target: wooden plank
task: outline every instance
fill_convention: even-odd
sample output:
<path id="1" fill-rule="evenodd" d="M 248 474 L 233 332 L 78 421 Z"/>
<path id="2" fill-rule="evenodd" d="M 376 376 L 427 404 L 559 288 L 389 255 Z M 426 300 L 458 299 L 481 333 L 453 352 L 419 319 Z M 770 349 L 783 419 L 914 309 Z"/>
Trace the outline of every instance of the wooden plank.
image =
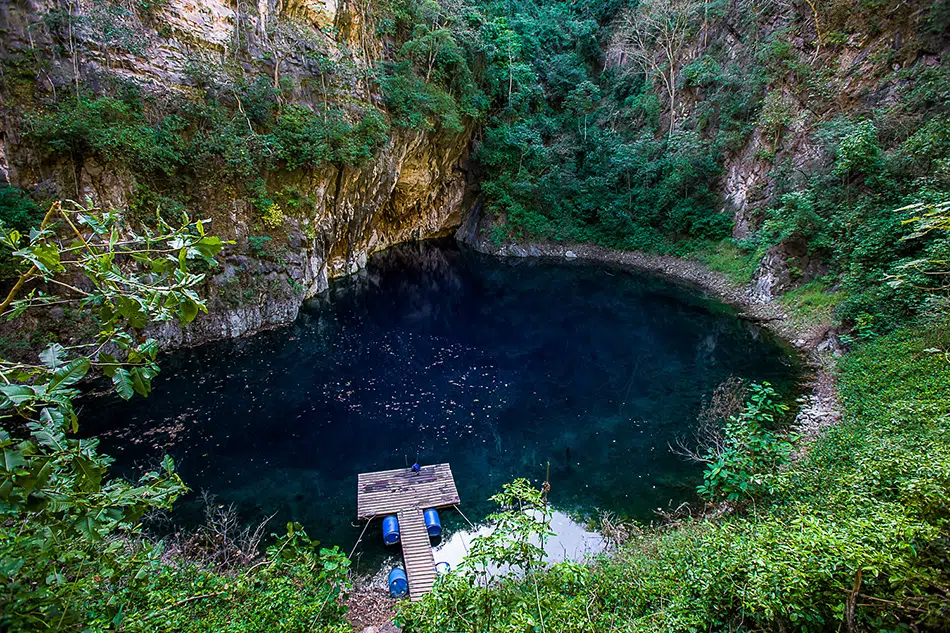
<path id="1" fill-rule="evenodd" d="M 403 508 L 417 506 L 424 508 L 435 508 L 451 506 L 460 503 L 459 496 L 449 464 L 438 464 L 423 467 L 419 473 L 414 473 L 407 468 L 359 474 L 358 479 L 358 518 L 366 519 L 385 514 L 394 514 Z"/>
<path id="2" fill-rule="evenodd" d="M 405 569 L 408 579 L 410 599 L 415 602 L 431 589 L 434 584 L 436 576 L 433 552 L 425 526 L 422 508 L 417 507 L 401 509 L 398 514 Z"/>

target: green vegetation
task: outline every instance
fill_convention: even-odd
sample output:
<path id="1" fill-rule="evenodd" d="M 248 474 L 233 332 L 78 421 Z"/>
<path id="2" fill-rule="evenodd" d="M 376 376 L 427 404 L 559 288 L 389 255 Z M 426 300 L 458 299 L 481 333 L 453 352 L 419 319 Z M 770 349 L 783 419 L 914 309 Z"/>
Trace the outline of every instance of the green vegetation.
<path id="1" fill-rule="evenodd" d="M 710 464 L 704 474 L 704 482 L 698 489 L 702 496 L 711 500 L 725 499 L 731 501 L 741 501 L 761 495 L 765 490 L 766 475 L 786 464 L 792 451 L 794 438 L 783 438 L 776 434 L 777 425 L 788 408 L 778 400 L 778 395 L 767 383 L 763 385 L 750 385 L 749 398 L 743 411 L 727 419 L 723 429 L 723 439 L 721 446 L 707 452 L 705 458 Z"/>
<path id="2" fill-rule="evenodd" d="M 941 630 L 950 624 L 947 569 L 950 508 L 950 446 L 947 435 L 950 370 L 946 365 L 947 201 L 950 196 L 946 64 L 881 75 L 881 84 L 902 80 L 893 100 L 881 107 L 834 112 L 834 72 L 815 61 L 817 54 L 790 45 L 790 34 L 815 26 L 825 51 L 848 41 L 848 33 L 884 31 L 870 6 L 816 1 L 814 23 L 767 32 L 776 5 L 765 4 L 736 13 L 719 4 L 653 0 L 625 10 L 605 3 L 478 3 L 483 15 L 503 15 L 511 39 L 506 94 L 496 95 L 476 157 L 484 171 L 481 193 L 496 218 L 492 238 L 592 241 L 615 247 L 698 255 L 738 283 L 749 283 L 766 251 L 779 247 L 794 289 L 781 298 L 796 320 L 843 323 L 854 348 L 838 367 L 845 417 L 791 460 L 797 439 L 775 422 L 781 411 L 767 387 L 753 388 L 746 408 L 723 424 L 720 442 L 701 458 L 709 464 L 700 490 L 709 500 L 726 499 L 720 519 L 686 518 L 676 527 L 628 526 L 613 553 L 586 565 L 564 563 L 545 567 L 538 558 L 523 577 L 504 577 L 482 586 L 451 576 L 421 603 L 400 605 L 400 617 L 408 631 L 643 630 Z M 732 220 L 720 212 L 719 188 L 725 158 L 748 142 L 756 125 L 763 141 L 756 159 L 770 162 L 774 188 L 751 218 L 751 235 L 741 240 L 723 240 Z M 783 141 L 801 111 L 792 106 L 795 98 L 824 113 L 806 134 L 825 157 L 801 170 L 783 154 Z M 680 24 L 686 40 L 712 39 L 688 56 L 681 41 L 668 36 L 666 50 L 656 46 L 659 31 Z M 724 20 L 732 24 L 729 46 L 709 35 Z M 613 55 L 631 57 L 638 68 L 626 71 Z M 506 552 L 494 551 L 492 563 L 506 565 Z M 766 87 L 781 81 L 782 92 Z"/>
<path id="3" fill-rule="evenodd" d="M 781 298 L 782 303 L 789 309 L 790 314 L 793 318 L 806 323 L 833 323 L 836 319 L 834 310 L 845 299 L 843 291 L 832 289 L 833 278 L 824 277 L 814 280 L 784 294 Z"/>
<path id="4" fill-rule="evenodd" d="M 297 106 L 280 107 L 277 92 L 258 81 L 237 97 L 245 112 L 236 116 L 228 102 L 210 98 L 201 103 L 181 101 L 172 112 L 161 113 L 157 122 L 151 121 L 145 98 L 136 90 L 128 89 L 121 95 L 66 97 L 47 110 L 33 115 L 27 119 L 27 135 L 53 156 L 68 157 L 78 162 L 88 158 L 126 166 L 145 182 L 171 188 L 175 181 L 191 182 L 197 179 L 223 177 L 250 186 L 261 173 L 281 169 L 314 168 L 329 164 L 358 165 L 366 161 L 387 140 L 386 125 L 382 115 L 370 106 L 362 110 L 356 123 L 352 123 L 344 112 L 334 109 L 318 112 Z"/>
<path id="5" fill-rule="evenodd" d="M 712 269 L 725 273 L 733 283 L 741 285 L 751 283 L 762 257 L 762 252 L 758 249 L 750 251 L 744 249 L 730 238 L 716 244 L 711 248 L 702 250 L 698 252 L 699 257 Z"/>
<path id="6" fill-rule="evenodd" d="M 150 394 L 158 346 L 142 335 L 149 322 L 192 322 L 207 307 L 198 292 L 224 243 L 186 216 L 179 227 L 162 220 L 208 202 L 218 190 L 255 210 L 240 246 L 260 258 L 282 259 L 281 233 L 296 219 L 316 243 L 308 176 L 366 166 L 394 136 L 424 133 L 433 144 L 475 129 L 474 162 L 492 241 L 558 240 L 697 257 L 738 284 L 750 283 L 765 255 L 782 260 L 790 289 L 779 300 L 800 324 L 834 323 L 850 351 L 836 364 L 844 418 L 806 445 L 789 427 L 776 394 L 766 385 L 750 386 L 744 406 L 723 417 L 712 444 L 691 454 L 709 466 L 697 488 L 710 505 L 664 526 L 611 525 L 610 552 L 587 564 L 545 564 L 540 546 L 549 532 L 546 494 L 518 479 L 497 495 L 496 531 L 475 541 L 468 561 L 421 602 L 400 604 L 398 618 L 407 631 L 947 630 L 950 626 L 950 383 L 947 287 L 950 255 L 950 62 L 945 54 L 950 7 L 946 1 L 808 0 L 801 6 L 769 1 L 661 0 L 387 0 L 367 5 L 357 53 L 339 38 L 332 55 L 323 41 L 331 31 L 290 31 L 260 15 L 266 51 L 251 60 L 240 24 L 214 77 L 197 60 L 187 63 L 187 91 L 163 96 L 107 74 L 83 84 L 77 76 L 74 30 L 92 37 L 107 70 L 115 52 L 146 55 L 137 27 L 144 22 L 171 38 L 158 2 L 100 3 L 91 19 L 55 8 L 35 26 L 60 44 L 55 56 L 35 48 L 4 56 L 0 83 L 7 117 L 37 156 L 37 173 L 59 173 L 63 191 L 79 193 L 79 175 L 91 162 L 131 178 L 128 209 L 122 213 L 55 205 L 43 216 L 45 189 L 1 185 L 3 317 L 22 322 L 43 307 L 60 307 L 75 326 L 73 341 L 28 325 L 19 340 L 1 340 L 6 359 L 0 361 L 0 575 L 3 630 L 346 631 L 340 595 L 348 587 L 348 561 L 335 549 L 321 548 L 294 524 L 260 555 L 258 534 L 237 548 L 200 533 L 179 544 L 155 541 L 141 523 L 147 512 L 167 510 L 186 489 L 168 458 L 134 482 L 112 479 L 95 440 L 78 440 L 74 400 L 80 380 L 100 372 L 122 398 Z M 723 188 L 736 165 L 756 173 L 738 239 Z M 245 285 L 239 271 L 218 289 L 223 303 L 237 307 L 265 292 Z M 298 84 L 279 73 L 286 47 L 298 44 L 310 67 Z M 383 58 L 356 64 L 372 36 Z"/>
<path id="7" fill-rule="evenodd" d="M 167 509 L 187 490 L 168 457 L 135 482 L 107 477 L 111 459 L 97 452 L 97 439 L 75 439 L 79 420 L 73 401 L 79 393 L 76 385 L 93 370 L 106 376 L 120 397 L 148 396 L 157 371 L 157 342 L 140 335 L 148 323 L 176 320 L 186 325 L 206 307 L 195 291 L 205 276 L 196 270 L 213 266 L 224 242 L 205 233 L 205 222 L 185 219 L 178 228 L 157 217 L 155 227 L 138 234 L 118 214 L 79 207 L 66 209 L 56 202 L 28 238 L 15 229 L 4 232 L 3 244 L 23 271 L 0 305 L 4 318 L 21 321 L 47 306 L 69 306 L 85 312 L 99 330 L 94 339 L 75 344 L 50 343 L 33 363 L 0 359 L 0 581 L 4 587 L 0 628 L 12 631 L 122 630 L 143 631 L 172 625 L 173 630 L 294 631 L 319 623 L 324 630 L 340 629 L 342 617 L 336 598 L 345 585 L 348 562 L 337 550 L 320 549 L 295 525 L 268 550 L 266 558 L 239 574 L 229 573 L 207 557 L 167 556 L 162 543 L 151 540 L 142 530 L 144 514 Z"/>
<path id="8" fill-rule="evenodd" d="M 718 62 L 716 50 L 681 69 L 676 65 L 685 60 L 685 38 L 697 32 L 701 19 L 698 3 L 675 3 L 664 24 L 682 22 L 683 30 L 676 33 L 674 60 L 656 61 L 648 50 L 637 53 L 635 67 L 618 64 L 620 55 L 634 54 L 626 42 L 615 42 L 618 12 L 629 15 L 621 2 L 537 2 L 526 0 L 514 3 L 480 2 L 485 19 L 505 26 L 504 39 L 494 46 L 507 55 L 485 60 L 503 72 L 494 94 L 497 103 L 476 156 L 485 173 L 482 189 L 488 209 L 500 217 L 509 237 L 597 242 L 612 247 L 679 252 L 683 241 L 719 240 L 728 234 L 731 219 L 717 212 L 718 195 L 715 189 L 724 152 L 736 148 L 743 131 L 751 128 L 764 85 L 754 66 Z M 655 89 L 654 82 L 672 75 L 673 89 L 710 92 L 694 120 L 681 121 L 664 113 L 670 94 Z M 650 30 L 643 37 L 657 45 L 664 33 Z"/>
<path id="9" fill-rule="evenodd" d="M 39 224 L 43 215 L 38 204 L 24 191 L 17 187 L 9 185 L 0 185 L 0 225 L 24 233 L 28 232 L 30 228 Z M 16 261 L 6 249 L 0 252 L 0 279 L 14 278 L 18 272 Z"/>

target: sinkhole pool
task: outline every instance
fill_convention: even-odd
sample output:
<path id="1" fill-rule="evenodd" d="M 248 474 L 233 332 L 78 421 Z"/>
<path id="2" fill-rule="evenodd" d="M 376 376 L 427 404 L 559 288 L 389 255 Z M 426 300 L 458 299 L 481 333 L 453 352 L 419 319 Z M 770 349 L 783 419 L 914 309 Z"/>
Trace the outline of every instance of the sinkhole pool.
<path id="1" fill-rule="evenodd" d="M 326 295 L 305 305 L 294 325 L 252 336 L 180 351 L 163 358 L 151 397 L 124 402 L 112 397 L 86 398 L 81 415 L 84 433 L 101 437 L 101 450 L 115 457 L 117 474 L 133 476 L 168 452 L 193 492 L 177 503 L 172 519 L 186 527 L 202 521 L 202 490 L 220 505 L 232 504 L 248 524 L 275 513 L 270 526 L 278 532 L 288 520 L 302 523 L 313 538 L 349 552 L 362 530 L 356 521 L 356 475 L 362 472 L 441 462 L 451 463 L 466 516 L 477 525 L 494 509 L 488 498 L 513 478 L 526 477 L 540 485 L 550 462 L 551 499 L 558 535 L 549 546 L 553 559 L 598 549 L 597 536 L 584 526 L 602 510 L 648 522 L 656 510 L 693 499 L 702 469 L 672 453 L 668 446 L 689 432 L 705 398 L 728 376 L 769 382 L 791 397 L 800 371 L 787 348 L 760 327 L 738 318 L 733 310 L 682 285 L 618 267 L 566 260 L 494 258 L 442 240 L 402 245 L 374 255 L 362 273 L 334 283 Z M 457 562 L 473 532 L 455 511 L 442 511 L 446 535 L 437 558 Z M 375 524 L 358 551 L 365 571 L 381 562 L 386 554 Z"/>

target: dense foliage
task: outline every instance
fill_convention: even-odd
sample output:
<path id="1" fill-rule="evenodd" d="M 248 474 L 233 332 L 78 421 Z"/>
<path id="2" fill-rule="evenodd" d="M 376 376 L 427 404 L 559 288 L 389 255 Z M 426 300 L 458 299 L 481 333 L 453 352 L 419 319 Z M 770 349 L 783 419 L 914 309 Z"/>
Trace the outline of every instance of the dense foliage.
<path id="1" fill-rule="evenodd" d="M 730 501 L 741 501 L 761 495 L 764 491 L 766 475 L 777 467 L 787 462 L 792 451 L 794 438 L 781 437 L 777 432 L 782 416 L 789 408 L 779 400 L 778 394 L 768 384 L 760 385 L 752 384 L 745 408 L 738 414 L 727 419 L 723 429 L 724 440 L 721 450 L 706 456 L 710 464 L 704 475 L 704 482 L 698 490 L 705 497 L 713 500 L 724 498 Z"/>
<path id="2" fill-rule="evenodd" d="M 904 318 L 928 309 L 934 278 L 907 271 L 907 263 L 947 250 L 940 235 L 912 242 L 900 208 L 913 203 L 934 203 L 950 197 L 948 128 L 950 80 L 946 58 L 924 67 L 897 64 L 869 80 L 867 91 L 889 94 L 887 100 L 841 106 L 833 96 L 850 81 L 832 68 L 848 33 L 877 33 L 918 20 L 914 40 L 904 42 L 900 53 L 883 51 L 893 63 L 909 53 L 940 47 L 947 30 L 943 4 L 922 2 L 914 19 L 903 8 L 878 21 L 870 4 L 850 13 L 834 1 L 815 3 L 816 17 L 784 14 L 778 2 L 726 4 L 685 0 L 552 2 L 480 0 L 458 4 L 398 4 L 397 16 L 439 26 L 444 48 L 431 46 L 429 28 L 417 27 L 405 48 L 416 53 L 412 76 L 452 97 L 450 113 L 463 112 L 485 122 L 475 152 L 482 201 L 494 220 L 492 239 L 538 239 L 592 242 L 622 248 L 700 255 L 745 282 L 768 251 L 776 249 L 788 261 L 792 280 L 812 281 L 816 273 L 842 279 L 847 296 L 838 318 L 883 332 Z M 772 184 L 744 221 L 750 226 L 741 239 L 729 240 L 733 219 L 721 198 L 726 160 L 755 163 Z M 818 51 L 790 44 L 791 34 L 808 32 L 818 19 Z M 802 145 L 814 147 L 812 159 L 803 165 L 795 162 Z M 453 88 L 439 77 L 459 77 L 466 88 Z M 886 283 L 900 273 L 907 282 L 900 285 Z M 433 54 L 419 60 L 419 49 Z M 470 77 L 481 89 L 472 91 Z"/>
<path id="3" fill-rule="evenodd" d="M 946 1 L 880 2 L 736 0 L 386 0 L 373 3 L 367 20 L 384 46 L 369 70 L 308 40 L 303 47 L 314 75 L 293 86 L 279 77 L 281 46 L 306 38 L 261 19 L 272 49 L 251 61 L 238 33 L 217 75 L 189 65 L 186 92 L 165 98 L 115 77 L 41 93 L 51 63 L 35 50 L 4 56 L 4 102 L 25 105 L 11 120 L 46 168 L 65 167 L 64 187 L 89 163 L 124 171 L 134 185 L 125 213 L 53 205 L 44 217 L 43 192 L 0 186 L 1 276 L 9 282 L 1 316 L 23 322 L 37 309 L 60 308 L 77 326 L 77 343 L 43 342 L 41 353 L 0 360 L 0 630 L 267 631 L 346 630 L 340 596 L 347 586 L 349 562 L 336 549 L 321 548 L 294 524 L 254 561 L 224 567 L 149 537 L 141 523 L 148 512 L 167 511 L 186 488 L 167 458 L 134 482 L 112 479 L 95 440 L 76 440 L 78 419 L 72 405 L 80 379 L 101 372 L 121 397 L 148 396 L 157 367 L 157 345 L 142 334 L 150 322 L 192 322 L 206 306 L 197 291 L 223 245 L 199 220 L 170 225 L 153 211 L 181 212 L 219 188 L 253 203 L 256 230 L 276 236 L 288 215 L 304 215 L 314 201 L 281 177 L 365 166 L 396 135 L 424 132 L 432 142 L 475 131 L 474 162 L 493 240 L 577 240 L 614 247 L 699 256 L 740 283 L 751 282 L 764 257 L 782 260 L 791 290 L 780 299 L 793 315 L 841 326 L 851 351 L 837 365 L 844 418 L 806 447 L 784 425 L 785 408 L 768 385 L 751 386 L 745 408 L 727 419 L 698 491 L 716 508 L 659 528 L 631 524 L 615 532 L 609 553 L 589 563 L 545 564 L 541 546 L 549 533 L 547 495 L 519 479 L 496 496 L 495 531 L 476 540 L 461 571 L 445 576 L 422 602 L 400 604 L 399 619 L 407 631 L 947 630 L 950 626 L 950 379 L 946 281 L 950 266 L 950 62 L 945 54 L 950 11 Z M 160 2 L 106 3 L 86 24 L 76 24 L 71 8 L 48 11 L 42 25 L 72 47 L 74 26 L 98 37 L 107 63 L 114 51 L 143 54 L 130 23 L 138 20 L 165 33 Z M 753 164 L 768 191 L 745 191 L 756 203 L 738 228 L 722 194 L 728 164 Z M 852 56 L 855 65 L 842 69 L 838 55 L 887 38 L 889 43 Z M 272 245 L 272 235 L 249 236 L 250 253 L 262 257 Z M 273 78 L 248 73 L 251 62 L 273 65 Z M 874 76 L 861 77 L 861 55 L 873 57 Z M 303 91 L 312 97 L 307 107 L 293 99 Z"/>
<path id="4" fill-rule="evenodd" d="M 382 84 L 389 108 L 398 124 L 423 128 L 438 122 L 445 130 L 461 129 L 460 116 L 486 123 L 483 137 L 477 146 L 476 159 L 482 173 L 481 190 L 489 210 L 503 220 L 500 236 L 593 241 L 629 248 L 666 249 L 678 238 L 721 238 L 728 233 L 729 219 L 716 211 L 715 180 L 720 170 L 721 152 L 736 141 L 736 129 L 750 122 L 762 86 L 736 63 L 723 68 L 701 64 L 687 74 L 696 86 L 724 86 L 713 94 L 709 110 L 724 121 L 710 130 L 710 124 L 665 127 L 660 115 L 662 107 L 649 78 L 624 68 L 606 68 L 602 46 L 609 35 L 609 23 L 623 3 L 598 0 L 578 3 L 480 0 L 468 3 L 394 2 L 384 31 L 405 40 L 395 61 L 384 66 Z"/>
<path id="5" fill-rule="evenodd" d="M 162 205 L 179 208 L 200 186 L 217 181 L 242 190 L 254 199 L 257 210 L 263 215 L 274 205 L 273 196 L 283 196 L 294 208 L 296 200 L 286 192 L 269 192 L 262 176 L 276 170 L 312 169 L 330 165 L 356 166 L 363 163 L 388 140 L 386 123 L 380 111 L 368 106 L 351 115 L 331 107 L 319 112 L 293 105 L 281 105 L 278 92 L 264 81 L 234 87 L 232 91 L 244 112 L 235 112 L 226 96 L 210 94 L 199 103 L 182 99 L 171 111 L 160 112 L 157 121 L 151 120 L 146 98 L 139 90 L 129 88 L 118 94 L 67 96 L 26 120 L 26 136 L 50 156 L 66 157 L 79 166 L 88 158 L 130 169 L 140 186 L 133 206 L 149 212 Z"/>
<path id="6" fill-rule="evenodd" d="M 110 458 L 97 452 L 97 439 L 77 439 L 78 416 L 72 402 L 79 393 L 76 385 L 93 370 L 107 376 L 119 397 L 148 396 L 156 372 L 157 343 L 141 335 L 148 323 L 177 320 L 186 325 L 206 307 L 195 291 L 224 243 L 205 231 L 205 223 L 184 218 L 182 226 L 171 226 L 159 216 L 150 225 L 135 231 L 116 213 L 55 204 L 28 237 L 13 229 L 4 230 L 3 245 L 23 271 L 0 304 L 2 317 L 22 322 L 36 311 L 52 306 L 74 312 L 93 322 L 97 335 L 76 345 L 49 344 L 35 362 L 0 359 L 0 452 L 0 628 L 8 631 L 154 630 L 150 622 L 182 621 L 174 630 L 296 630 L 319 621 L 331 627 L 339 622 L 340 608 L 334 600 L 345 582 L 347 560 L 335 550 L 320 550 L 294 525 L 261 563 L 238 578 L 191 561 L 163 559 L 163 545 L 144 536 L 141 523 L 145 513 L 166 510 L 187 490 L 168 457 L 133 482 L 108 477 Z"/>

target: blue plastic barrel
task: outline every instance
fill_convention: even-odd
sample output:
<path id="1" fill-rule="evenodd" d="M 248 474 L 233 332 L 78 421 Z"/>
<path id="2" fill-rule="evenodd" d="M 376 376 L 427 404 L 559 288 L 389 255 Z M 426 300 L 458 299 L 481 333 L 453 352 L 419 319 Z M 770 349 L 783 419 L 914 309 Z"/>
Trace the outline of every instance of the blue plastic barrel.
<path id="1" fill-rule="evenodd" d="M 383 518 L 382 527 L 384 543 L 387 545 L 391 545 L 399 543 L 400 539 L 400 534 L 399 530 L 398 519 L 396 515 L 390 515 Z"/>
<path id="2" fill-rule="evenodd" d="M 447 574 L 450 570 L 450 564 L 444 561 L 436 562 L 435 569 L 438 575 Z"/>
<path id="3" fill-rule="evenodd" d="M 441 535 L 441 524 L 437 510 L 433 509 L 427 509 L 424 513 L 424 517 L 426 529 L 430 537 L 437 537 Z"/>
<path id="4" fill-rule="evenodd" d="M 408 594 L 408 582 L 406 574 L 403 569 L 396 567 L 390 573 L 388 579 L 390 593 L 393 598 L 401 598 Z"/>

